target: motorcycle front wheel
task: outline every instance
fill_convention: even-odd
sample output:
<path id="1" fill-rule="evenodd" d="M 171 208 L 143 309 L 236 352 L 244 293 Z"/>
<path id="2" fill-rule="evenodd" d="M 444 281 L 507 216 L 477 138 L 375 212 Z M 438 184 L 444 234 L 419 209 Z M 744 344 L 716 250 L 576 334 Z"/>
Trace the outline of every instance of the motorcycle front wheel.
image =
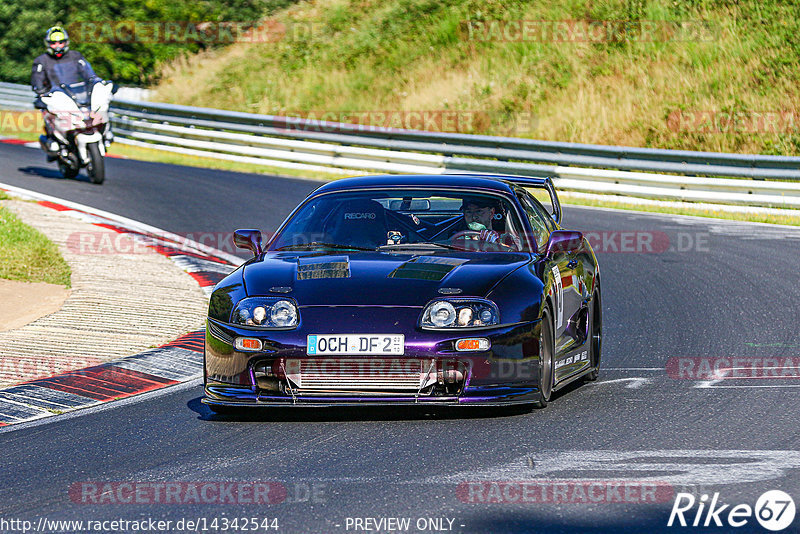
<path id="1" fill-rule="evenodd" d="M 87 167 L 87 173 L 92 183 L 97 184 L 102 184 L 105 178 L 104 159 L 99 147 L 99 143 L 91 143 L 87 145 L 89 160 Z"/>

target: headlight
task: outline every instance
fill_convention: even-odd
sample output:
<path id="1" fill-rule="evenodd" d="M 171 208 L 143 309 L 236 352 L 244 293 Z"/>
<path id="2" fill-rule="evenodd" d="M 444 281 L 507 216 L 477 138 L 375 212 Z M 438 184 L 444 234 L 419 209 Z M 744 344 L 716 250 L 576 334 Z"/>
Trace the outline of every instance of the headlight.
<path id="1" fill-rule="evenodd" d="M 278 328 L 292 328 L 297 326 L 299 314 L 296 304 L 290 300 L 278 297 L 251 297 L 240 300 L 232 312 L 230 322 L 233 324 L 267 329 Z"/>
<path id="2" fill-rule="evenodd" d="M 499 313 L 495 304 L 489 300 L 481 299 L 449 299 L 447 300 L 436 300 L 428 304 L 423 311 L 420 321 L 420 326 L 425 329 L 456 328 L 469 328 L 490 326 L 499 324 Z"/>
<path id="3" fill-rule="evenodd" d="M 427 318 L 431 326 L 438 327 L 446 327 L 452 325 L 456 317 L 455 307 L 447 301 L 439 301 L 432 304 L 430 307 Z"/>
<path id="4" fill-rule="evenodd" d="M 273 305 L 270 314 L 270 320 L 275 326 L 284 327 L 295 326 L 297 323 L 297 309 L 293 303 L 286 300 L 280 300 Z"/>

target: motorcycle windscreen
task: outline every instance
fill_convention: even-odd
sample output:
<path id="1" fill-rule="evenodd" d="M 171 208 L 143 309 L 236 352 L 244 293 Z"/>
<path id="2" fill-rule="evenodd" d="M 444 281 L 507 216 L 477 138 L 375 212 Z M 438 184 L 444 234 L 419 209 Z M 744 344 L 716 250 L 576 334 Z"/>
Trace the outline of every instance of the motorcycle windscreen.
<path id="1" fill-rule="evenodd" d="M 79 106 L 88 106 L 90 103 L 90 95 L 88 85 L 83 82 L 75 82 L 77 83 L 68 84 L 66 92 L 71 95 Z"/>

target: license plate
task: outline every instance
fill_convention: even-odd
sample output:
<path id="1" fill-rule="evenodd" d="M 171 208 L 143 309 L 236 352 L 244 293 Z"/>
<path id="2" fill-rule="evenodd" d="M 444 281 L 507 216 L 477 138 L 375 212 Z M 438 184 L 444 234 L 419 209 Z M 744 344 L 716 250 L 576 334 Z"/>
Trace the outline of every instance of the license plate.
<path id="1" fill-rule="evenodd" d="M 325 335 L 307 335 L 307 355 L 404 355 L 404 334 L 327 334 Z"/>

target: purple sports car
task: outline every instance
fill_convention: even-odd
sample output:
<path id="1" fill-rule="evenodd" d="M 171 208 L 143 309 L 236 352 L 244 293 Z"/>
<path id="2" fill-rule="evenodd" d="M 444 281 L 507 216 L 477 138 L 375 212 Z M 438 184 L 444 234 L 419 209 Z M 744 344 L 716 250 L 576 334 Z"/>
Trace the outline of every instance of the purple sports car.
<path id="1" fill-rule="evenodd" d="M 295 209 L 263 248 L 259 230 L 237 230 L 235 243 L 255 256 L 218 283 L 211 295 L 205 339 L 205 403 L 219 413 L 240 407 L 366 404 L 496 405 L 526 404 L 545 406 L 555 390 L 578 379 L 596 380 L 601 356 L 602 327 L 600 279 L 596 257 L 582 233 L 560 229 L 561 208 L 550 178 L 475 175 L 377 176 L 343 179 L 320 186 Z"/>

